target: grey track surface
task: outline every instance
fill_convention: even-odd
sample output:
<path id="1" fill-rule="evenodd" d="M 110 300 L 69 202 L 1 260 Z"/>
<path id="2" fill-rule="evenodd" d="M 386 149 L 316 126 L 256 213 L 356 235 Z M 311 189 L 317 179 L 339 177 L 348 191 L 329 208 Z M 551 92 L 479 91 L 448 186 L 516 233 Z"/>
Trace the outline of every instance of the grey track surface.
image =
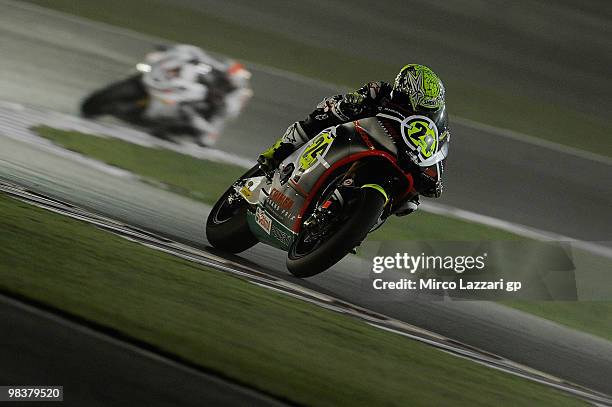
<path id="1" fill-rule="evenodd" d="M 450 76 L 470 83 L 495 84 L 496 90 L 511 95 L 519 93 L 607 119 L 611 100 L 609 91 L 612 87 L 609 67 L 612 62 L 612 4 L 605 0 L 591 0 L 587 2 L 577 0 L 551 1 L 516 0 L 512 1 L 496 0 L 487 1 L 471 0 L 433 2 L 425 0 L 385 0 L 381 1 L 359 0 L 304 0 L 288 3 L 282 0 L 251 1 L 247 0 L 163 0 L 169 5 L 182 5 L 228 21 L 262 30 L 276 32 L 297 42 L 346 54 L 376 59 L 398 67 L 412 61 L 430 65 L 445 78 Z M 451 105 L 454 97 L 450 91 L 448 97 Z"/>
<path id="2" fill-rule="evenodd" d="M 586 240 L 610 240 L 612 189 L 609 166 L 522 143 L 512 142 L 461 126 L 454 126 L 455 133 L 462 141 L 453 145 L 451 168 L 448 174 L 448 190 L 444 203 Z M 429 302 L 408 297 L 382 297 L 369 289 L 369 276 L 358 271 L 349 258 L 330 271 L 307 281 L 294 280 L 284 269 L 284 253 L 259 244 L 234 260 L 257 265 L 268 272 L 434 331 L 603 392 L 612 393 L 612 343 L 491 303 Z M 61 111 L 74 112 L 77 100 L 90 90 L 128 73 L 132 64 L 150 48 L 152 42 L 98 29 L 94 26 L 22 9 L 1 0 L 3 11 L 0 17 L 0 93 L 4 99 L 52 108 Z M 26 186 L 199 247 L 206 247 L 203 225 L 208 207 L 129 179 L 113 178 L 78 163 L 55 156 L 37 147 L 0 137 L 0 176 Z M 254 155 L 277 136 L 288 123 L 302 116 L 323 96 L 334 91 L 329 86 L 296 80 L 253 69 L 256 96 L 245 115 L 230 127 L 219 147 L 244 155 Z M 560 172 L 559 167 L 575 170 Z"/>
<path id="3" fill-rule="evenodd" d="M 23 304 L 0 295 L 0 330 L 4 333 L 0 342 L 0 359 L 2 363 L 0 370 L 0 382 L 4 385 L 60 385 L 64 387 L 64 397 L 63 406 L 157 406 L 162 407 L 215 405 L 232 406 L 280 406 L 284 404 L 237 385 L 177 364 L 164 358 L 125 344 L 57 316 Z M 12 403 L 17 406 L 36 405 L 41 403 Z"/>

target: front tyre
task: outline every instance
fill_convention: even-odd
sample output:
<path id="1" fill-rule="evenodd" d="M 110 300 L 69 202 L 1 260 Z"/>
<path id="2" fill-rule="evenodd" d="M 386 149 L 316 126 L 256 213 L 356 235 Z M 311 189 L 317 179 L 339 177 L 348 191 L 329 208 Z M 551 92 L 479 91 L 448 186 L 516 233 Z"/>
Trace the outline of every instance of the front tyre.
<path id="1" fill-rule="evenodd" d="M 238 194 L 232 185 L 219 199 L 212 209 L 207 219 L 206 228 L 207 239 L 212 246 L 221 250 L 233 253 L 238 253 L 248 249 L 258 243 L 258 241 L 250 230 L 247 221 L 247 212 L 249 204 Z M 259 168 L 256 166 L 240 178 L 246 178 L 255 175 Z"/>
<path id="2" fill-rule="evenodd" d="M 289 250 L 286 264 L 289 271 L 294 275 L 301 278 L 315 275 L 324 271 L 335 264 L 348 254 L 352 249 L 360 244 L 377 221 L 384 207 L 386 198 L 380 191 L 370 188 L 363 188 L 356 191 L 358 196 L 354 200 L 350 209 L 350 216 L 342 218 L 343 220 L 335 231 L 321 243 L 315 245 L 307 243 L 307 231 L 302 230 Z"/>

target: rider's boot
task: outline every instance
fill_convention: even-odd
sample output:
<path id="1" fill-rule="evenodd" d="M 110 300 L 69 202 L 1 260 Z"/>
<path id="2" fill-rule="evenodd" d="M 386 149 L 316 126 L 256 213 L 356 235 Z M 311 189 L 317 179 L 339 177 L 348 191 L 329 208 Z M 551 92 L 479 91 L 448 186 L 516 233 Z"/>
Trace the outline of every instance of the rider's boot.
<path id="1" fill-rule="evenodd" d="M 258 159 L 258 163 L 261 169 L 267 172 L 271 172 L 277 168 L 281 162 L 309 140 L 309 138 L 304 131 L 298 121 L 290 126 L 288 128 L 282 137 L 278 140 L 269 148 L 263 152 L 261 154 Z"/>

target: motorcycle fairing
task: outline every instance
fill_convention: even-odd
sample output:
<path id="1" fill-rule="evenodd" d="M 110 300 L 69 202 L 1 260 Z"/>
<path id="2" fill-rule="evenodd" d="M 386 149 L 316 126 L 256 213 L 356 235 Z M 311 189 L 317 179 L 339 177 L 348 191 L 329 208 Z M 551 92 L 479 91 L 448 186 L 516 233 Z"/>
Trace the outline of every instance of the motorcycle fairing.
<path id="1" fill-rule="evenodd" d="M 247 214 L 249 226 L 258 238 L 276 247 L 287 250 L 300 230 L 302 217 L 319 189 L 336 169 L 351 162 L 370 156 L 383 157 L 395 163 L 395 155 L 397 149 L 380 124 L 374 117 L 325 129 L 283 161 L 273 176 L 271 181 L 264 179 L 251 190 L 240 192 L 251 204 L 257 195 L 257 208 L 255 212 Z M 375 140 L 385 151 L 375 148 L 368 138 Z"/>
<path id="2" fill-rule="evenodd" d="M 255 212 L 247 211 L 247 222 L 251 231 L 257 238 L 259 240 L 279 249 L 287 251 L 293 242 L 296 235 L 290 230 L 285 227 L 280 221 L 275 218 L 267 211 L 263 209 L 258 203 Z"/>
<path id="3" fill-rule="evenodd" d="M 385 150 L 391 153 L 392 155 L 397 156 L 398 152 L 397 147 L 390 136 L 388 135 L 387 131 L 381 123 L 374 117 L 363 119 L 361 119 L 355 122 L 355 127 L 359 133 L 363 130 L 367 135 L 369 137 Z"/>

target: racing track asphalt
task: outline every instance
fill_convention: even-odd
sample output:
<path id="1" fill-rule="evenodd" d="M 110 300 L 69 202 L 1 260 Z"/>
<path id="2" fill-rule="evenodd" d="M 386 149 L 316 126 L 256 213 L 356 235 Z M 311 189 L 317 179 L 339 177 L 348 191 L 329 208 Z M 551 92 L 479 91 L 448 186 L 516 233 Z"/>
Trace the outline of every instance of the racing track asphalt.
<path id="1" fill-rule="evenodd" d="M 199 371 L 122 341 L 59 316 L 5 296 L 0 295 L 0 331 L 4 333 L 0 338 L 0 384 L 5 385 L 55 385 L 64 387 L 63 406 L 86 406 L 90 407 L 127 406 L 177 407 L 182 406 L 283 406 L 281 402 L 212 375 Z M 40 405 L 39 402 L 6 403 L 20 406 Z"/>
<path id="2" fill-rule="evenodd" d="M 332 51 L 339 54 L 379 60 L 387 66 L 399 67 L 409 62 L 417 62 L 431 66 L 444 78 L 450 77 L 478 85 L 494 86 L 501 94 L 534 97 L 608 120 L 612 82 L 609 71 L 612 60 L 612 4 L 606 0 L 560 0 L 554 1 L 514 0 L 510 2 L 503 0 L 466 0 L 433 2 L 425 0 L 386 0 L 373 2 L 369 0 L 304 0 L 288 3 L 281 0 L 232 0 L 160 0 L 168 5 L 186 7 L 238 25 L 279 34 L 301 44 Z M 449 104 L 455 103 L 455 89 L 447 89 Z M 321 63 L 333 71 L 334 65 L 322 59 Z M 363 78 L 364 82 L 383 78 Z M 295 53 L 301 52 L 297 44 Z M 396 67 L 389 74 L 394 76 Z"/>
<path id="3" fill-rule="evenodd" d="M 448 174 L 448 191 L 443 202 L 466 209 L 587 240 L 609 240 L 610 212 L 610 187 L 605 177 L 595 180 L 587 174 L 609 174 L 609 166 L 527 144 L 508 140 L 455 125 L 455 138 L 462 141 L 454 143 L 452 169 Z M 255 265 L 268 272 L 475 346 L 606 393 L 612 393 L 612 343 L 558 325 L 524 313 L 488 302 L 432 302 L 406 297 L 398 298 L 374 296 L 369 288 L 369 277 L 355 269 L 354 259 L 348 258 L 328 272 L 306 281 L 293 279 L 285 270 L 283 253 L 259 244 L 234 260 Z M 69 112 L 75 112 L 75 102 L 88 91 L 127 74 L 131 66 L 155 41 L 106 30 L 79 20 L 67 19 L 2 1 L 3 12 L 0 18 L 1 54 L 9 54 L 11 58 L 0 58 L 0 92 L 5 99 Z M 79 163 L 56 156 L 39 147 L 0 137 L 0 177 L 201 248 L 207 247 L 202 226 L 208 207 L 127 178 L 112 177 Z M 280 133 L 286 125 L 309 110 L 321 97 L 332 92 L 329 86 L 253 69 L 256 96 L 245 115 L 229 128 L 219 147 L 244 155 L 253 155 Z M 560 164 L 577 169 L 575 177 L 557 171 Z"/>

